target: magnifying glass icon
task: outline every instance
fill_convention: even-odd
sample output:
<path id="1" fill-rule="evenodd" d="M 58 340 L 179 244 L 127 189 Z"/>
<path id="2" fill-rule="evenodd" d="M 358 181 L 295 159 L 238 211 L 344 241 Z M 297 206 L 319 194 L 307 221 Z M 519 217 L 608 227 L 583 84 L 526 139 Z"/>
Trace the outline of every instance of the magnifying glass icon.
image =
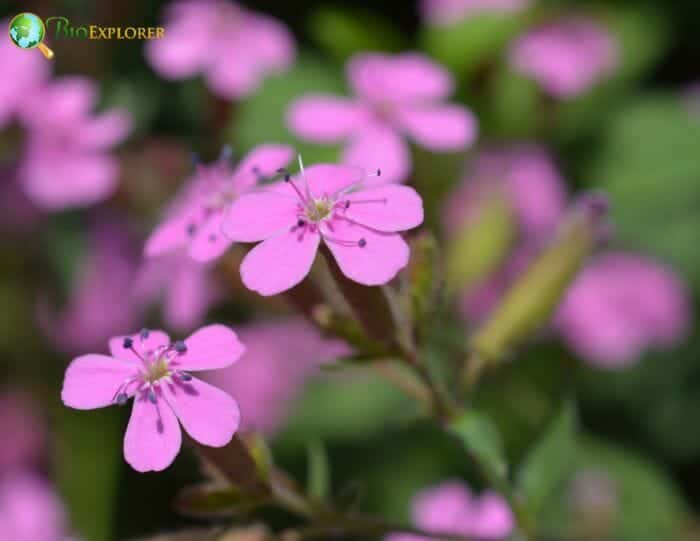
<path id="1" fill-rule="evenodd" d="M 25 12 L 16 16 L 10 21 L 9 28 L 9 36 L 13 43 L 18 47 L 24 49 L 38 48 L 42 53 L 46 59 L 52 59 L 55 53 L 47 46 L 43 42 L 46 32 L 44 23 L 42 19 L 33 13 Z"/>

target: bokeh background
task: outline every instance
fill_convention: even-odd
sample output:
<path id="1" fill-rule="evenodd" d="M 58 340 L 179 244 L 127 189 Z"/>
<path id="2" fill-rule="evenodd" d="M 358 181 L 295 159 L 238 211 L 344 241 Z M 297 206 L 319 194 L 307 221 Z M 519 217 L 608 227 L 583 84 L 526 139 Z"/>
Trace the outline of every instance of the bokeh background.
<path id="1" fill-rule="evenodd" d="M 192 171 L 192 153 L 210 163 L 226 144 L 239 157 L 257 144 L 270 141 L 293 143 L 308 163 L 338 159 L 341 146 L 312 144 L 297 137 L 285 125 L 285 111 L 295 99 L 310 92 L 349 93 L 342 66 L 357 51 L 422 51 L 449 69 L 457 82 L 452 100 L 468 106 L 479 120 L 479 139 L 468 151 L 438 154 L 414 147 L 411 180 L 427 202 L 427 225 L 440 237 L 449 256 L 500 262 L 514 246 L 501 240 L 513 223 L 494 218 L 478 249 L 461 252 L 444 227 L 445 206 L 483 148 L 524 143 L 541 148 L 569 194 L 591 189 L 609 192 L 613 227 L 609 249 L 622 250 L 666 266 L 683 285 L 682 331 L 658 347 L 638 348 L 621 363 L 593 363 L 550 329 L 535 338 L 479 390 L 476 404 L 498 421 L 511 463 L 517 464 L 565 404 L 576 403 L 577 435 L 555 438 L 550 467 L 572 469 L 546 508 L 553 539 L 604 539 L 630 541 L 700 538 L 700 483 L 700 335 L 693 319 L 700 289 L 700 43 L 700 10 L 695 0 L 579 2 L 571 0 L 534 1 L 524 8 L 486 14 L 456 13 L 439 22 L 428 17 L 413 0 L 350 2 L 250 0 L 244 4 L 284 22 L 296 41 L 296 61 L 283 73 L 267 75 L 249 94 L 235 100 L 213 93 L 202 76 L 167 81 L 147 62 L 142 41 L 46 40 L 57 55 L 49 66 L 26 66 L 11 59 L 21 53 L 45 63 L 37 51 L 15 51 L 4 41 L 0 55 L 0 99 L 35 101 L 20 120 L 9 114 L 0 121 L 0 395 L 0 531 L 8 516 L 26 516 L 87 541 L 111 541 L 141 537 L 197 523 L 176 513 L 171 502 L 179 489 L 200 477 L 194 457 L 187 451 L 164 473 L 144 475 L 132 471 L 123 461 L 120 443 L 129 412 L 122 408 L 80 413 L 61 406 L 59 392 L 65 366 L 77 353 L 105 351 L 107 337 L 148 326 L 184 336 L 205 321 L 220 321 L 245 328 L 261 366 L 230 375 L 230 386 L 261 411 L 257 425 L 269 434 L 277 461 L 304 480 L 308 455 L 324 448 L 329 458 L 335 496 L 391 518 L 409 519 L 411 497 L 420 489 L 445 479 L 462 477 L 478 490 L 480 479 L 451 442 L 426 423 L 417 423 L 407 399 L 371 371 L 319 369 L 319 364 L 343 354 L 343 345 L 324 341 L 329 356 L 319 359 L 321 339 L 278 298 L 264 300 L 243 288 L 236 272 L 242 253 L 234 249 L 215 265 L 202 269 L 167 261 L 146 270 L 140 256 L 144 240 L 175 193 Z M 593 21 L 614 47 L 612 66 L 570 95 L 556 95 L 512 65 L 513 44 L 536 28 L 573 16 Z M 109 156 L 110 164 L 61 151 L 41 152 L 58 136 L 67 140 L 87 126 L 53 108 L 41 77 L 56 81 L 70 74 L 95 84 L 95 111 L 116 111 L 131 118 L 121 137 L 118 119 L 99 152 Z M 144 26 L 161 24 L 167 2 L 61 1 L 2 2 L 2 21 L 20 11 L 65 16 L 75 25 Z M 55 186 L 92 166 L 97 176 L 114 176 L 113 187 L 90 203 L 64 204 L 26 179 L 36 174 Z M 444 364 L 443 352 L 466 337 L 470 324 L 456 315 L 431 334 L 431 363 Z M 646 311 L 644 300 L 660 295 L 655 286 L 642 281 L 627 298 L 629 312 Z M 591 45 L 591 50 L 561 61 L 575 74 L 590 68 L 605 54 Z M 210 55 L 233 54 L 216 35 L 235 30 L 194 25 L 191 31 L 210 34 Z M 559 47 L 545 44 L 539 54 L 556 66 Z M 626 275 L 598 293 L 612 297 Z M 60 539 L 48 528 L 32 541 Z M 489 263 L 478 272 L 498 273 L 498 265 Z M 272 524 L 284 524 L 288 517 L 271 516 Z M 276 340 L 284 351 L 268 348 Z"/>

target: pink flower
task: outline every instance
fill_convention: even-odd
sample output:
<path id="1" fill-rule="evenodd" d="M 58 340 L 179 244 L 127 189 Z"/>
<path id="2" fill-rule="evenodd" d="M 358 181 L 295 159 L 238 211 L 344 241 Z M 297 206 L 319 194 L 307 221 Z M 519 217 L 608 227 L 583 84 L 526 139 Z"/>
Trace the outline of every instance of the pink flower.
<path id="1" fill-rule="evenodd" d="M 604 368 L 622 367 L 635 362 L 649 349 L 669 347 L 681 340 L 688 330 L 690 312 L 688 292 L 672 270 L 658 263 L 636 255 L 622 252 L 611 252 L 600 256 L 589 264 L 580 274 L 569 290 L 556 316 L 554 324 L 565 340 L 583 359 Z"/>
<path id="2" fill-rule="evenodd" d="M 241 410 L 244 428 L 270 434 L 274 433 L 287 416 L 290 406 L 302 387 L 305 380 L 318 370 L 319 366 L 349 354 L 349 348 L 342 341 L 322 338 L 313 326 L 301 319 L 288 320 L 251 324 L 239 329 L 239 336 L 246 345 L 246 353 L 236 365 L 217 372 L 208 377 L 210 381 L 236 397 Z"/>
<path id="3" fill-rule="evenodd" d="M 492 491 L 485 492 L 479 497 L 475 497 L 464 483 L 456 481 L 450 481 L 419 493 L 414 500 L 413 509 L 413 518 L 416 526 L 428 532 L 443 533 L 473 537 L 480 539 L 504 539 L 510 534 L 514 526 L 514 519 L 512 513 L 504 499 Z M 425 537 L 408 534 L 391 534 L 386 541 L 428 541 Z"/>
<path id="4" fill-rule="evenodd" d="M 302 281 L 309 272 L 321 240 L 333 255 L 343 274 L 352 280 L 365 285 L 377 285 L 387 283 L 408 263 L 409 247 L 398 233 L 420 225 L 423 220 L 422 199 L 412 188 L 398 185 L 366 186 L 363 177 L 354 167 L 320 164 L 301 171 L 300 177 L 295 179 L 287 174 L 284 182 L 277 182 L 258 191 L 243 195 L 233 203 L 224 223 L 224 231 L 233 241 L 248 242 L 263 241 L 247 254 L 241 265 L 241 278 L 246 287 L 266 296 L 286 291 Z"/>
<path id="5" fill-rule="evenodd" d="M 211 305 L 222 297 L 223 287 L 212 272 L 212 265 L 199 263 L 176 254 L 148 259 L 144 262 L 134 285 L 134 297 L 143 303 L 162 302 L 164 320 L 169 327 L 182 332 L 191 330 L 202 323 Z"/>
<path id="6" fill-rule="evenodd" d="M 0 89 L 0 128 L 4 127 L 18 112 L 24 101 L 31 98 L 43 85 L 48 76 L 50 64 L 43 59 L 41 55 L 29 54 L 15 46 L 10 40 L 4 36 L 0 41 L 0 73 L 5 74 Z M 8 28 L 9 19 L 1 19 L 0 26 L 4 31 Z"/>
<path id="7" fill-rule="evenodd" d="M 67 541 L 65 512 L 57 496 L 45 481 L 31 473 L 15 473 L 0 480 L 0 539 L 15 541 Z"/>
<path id="8" fill-rule="evenodd" d="M 221 256 L 231 245 L 232 241 L 222 234 L 222 223 L 230 204 L 237 197 L 254 187 L 260 179 L 273 175 L 290 161 L 293 151 L 290 147 L 281 145 L 261 145 L 250 152 L 232 172 L 229 168 L 226 159 L 221 159 L 216 164 L 206 167 L 200 166 L 196 175 L 185 186 L 168 211 L 164 220 L 153 232 L 146 243 L 145 252 L 146 257 L 157 256 L 179 250 L 186 249 L 190 257 L 196 261 L 205 262 L 211 261 Z"/>
<path id="9" fill-rule="evenodd" d="M 385 182 L 399 182 L 407 179 L 411 166 L 409 147 L 400 135 L 405 132 L 420 145 L 434 151 L 458 151 L 467 148 L 476 139 L 477 123 L 473 115 L 462 106 L 439 103 L 447 98 L 454 88 L 452 78 L 446 70 L 420 54 L 408 53 L 393 56 L 369 53 L 356 55 L 347 65 L 347 75 L 357 97 L 352 99 L 320 94 L 303 97 L 291 105 L 287 117 L 288 126 L 296 134 L 311 141 L 323 143 L 348 142 L 343 154 L 342 162 L 351 165 L 376 164 L 381 168 Z"/>
<path id="10" fill-rule="evenodd" d="M 34 204 L 46 210 L 55 211 L 67 208 L 91 205 L 109 197 L 116 188 L 118 177 L 118 161 L 108 152 L 110 148 L 124 139 L 130 130 L 130 118 L 125 112 L 115 109 L 93 117 L 91 113 L 97 98 L 95 85 L 90 80 L 79 77 L 65 77 L 49 84 L 40 91 L 29 95 L 22 105 L 21 112 L 22 121 L 27 130 L 27 142 L 19 173 L 25 191 Z"/>
<path id="11" fill-rule="evenodd" d="M 74 358 L 66 372 L 62 392 L 63 403 L 70 407 L 87 410 L 116 404 L 123 405 L 133 396 L 134 404 L 124 440 L 124 457 L 135 470 L 142 472 L 163 470 L 172 463 L 181 446 L 181 433 L 178 421 L 193 439 L 204 445 L 218 447 L 226 445 L 239 427 L 239 410 L 236 402 L 226 393 L 190 375 L 190 371 L 218 369 L 232 365 L 246 350 L 233 331 L 222 325 L 211 325 L 198 330 L 183 341 L 172 342 L 165 332 L 143 330 L 140 334 L 113 338 L 109 342 L 111 356 L 89 354 Z"/>
<path id="12" fill-rule="evenodd" d="M 236 3 L 223 0 L 180 0 L 172 4 L 167 11 L 164 38 L 150 41 L 146 49 L 146 56 L 153 68 L 166 79 L 176 80 L 192 77 L 198 74 L 203 74 L 210 89 L 224 99 L 239 99 L 252 93 L 268 75 L 286 71 L 294 60 L 295 48 L 292 36 L 284 25 L 272 18 L 248 10 Z"/>
<path id="13" fill-rule="evenodd" d="M 610 75 L 617 65 L 619 53 L 617 44 L 612 35 L 603 27 L 594 21 L 580 18 L 557 21 L 540 27 L 523 36 L 516 41 L 511 52 L 511 62 L 516 70 L 536 80 L 546 92 L 557 98 L 572 98 L 585 92 L 603 78 Z"/>
<path id="14" fill-rule="evenodd" d="M 121 223 L 114 221 L 100 221 L 92 229 L 89 235 L 86 254 L 77 271 L 67 304 L 57 314 L 45 297 L 40 298 L 38 309 L 39 326 L 51 343 L 59 350 L 70 353 L 98 348 L 111 336 L 124 333 L 137 324 L 142 309 L 132 291 L 138 268 L 138 250 Z"/>
<path id="15" fill-rule="evenodd" d="M 35 466 L 43 452 L 46 436 L 46 428 L 41 420 L 35 404 L 31 401 L 29 396 L 17 390 L 4 390 L 0 396 L 0 424 L 5 432 L 12 436 L 5 439 L 0 447 L 0 474 L 23 467 Z"/>
<path id="16" fill-rule="evenodd" d="M 430 23 L 436 25 L 445 25 L 457 22 L 467 18 L 477 16 L 486 13 L 500 13 L 504 14 L 522 10 L 530 4 L 530 0 L 422 0 L 421 5 L 421 11 L 424 18 Z"/>
<path id="17" fill-rule="evenodd" d="M 553 233 L 564 213 L 567 204 L 565 184 L 550 154 L 542 148 L 533 144 L 523 144 L 509 147 L 487 149 L 479 154 L 472 163 L 470 172 L 457 190 L 448 199 L 445 211 L 445 225 L 448 231 L 457 232 L 479 212 L 482 197 L 501 194 L 512 209 L 518 222 L 522 236 L 527 239 L 543 239 Z"/>

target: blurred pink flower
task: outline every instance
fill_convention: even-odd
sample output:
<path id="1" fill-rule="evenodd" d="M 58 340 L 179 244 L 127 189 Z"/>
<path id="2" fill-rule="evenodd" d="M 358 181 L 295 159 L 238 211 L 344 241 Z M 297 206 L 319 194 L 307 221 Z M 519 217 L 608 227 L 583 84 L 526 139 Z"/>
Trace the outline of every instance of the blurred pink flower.
<path id="1" fill-rule="evenodd" d="M 524 35 L 514 43 L 511 53 L 511 62 L 516 70 L 535 79 L 546 92 L 557 98 L 572 98 L 585 92 L 606 76 L 610 75 L 617 66 L 619 54 L 618 45 L 611 33 L 604 27 L 594 21 L 581 18 L 570 18 L 546 24 Z"/>
<path id="2" fill-rule="evenodd" d="M 57 314 L 45 297 L 40 299 L 38 310 L 40 328 L 55 347 L 67 353 L 72 353 L 99 348 L 111 336 L 126 332 L 137 323 L 141 310 L 132 292 L 138 266 L 138 253 L 128 234 L 118 222 L 104 221 L 95 224 L 90 232 L 85 256 L 76 273 L 67 303 Z"/>
<path id="3" fill-rule="evenodd" d="M 268 144 L 255 147 L 232 171 L 228 166 L 228 156 L 224 154 L 218 162 L 209 166 L 199 166 L 197 173 L 184 187 L 167 212 L 163 221 L 151 234 L 145 245 L 145 256 L 151 257 L 186 249 L 191 258 L 200 262 L 207 262 L 219 258 L 231 245 L 233 241 L 222 234 L 222 224 L 231 203 L 237 197 L 255 187 L 260 178 L 271 176 L 288 163 L 293 156 L 293 149 L 289 146 Z"/>
<path id="4" fill-rule="evenodd" d="M 176 80 L 192 77 L 198 74 L 203 74 L 210 89 L 224 99 L 240 99 L 252 93 L 268 75 L 286 71 L 294 61 L 295 49 L 293 37 L 283 24 L 272 18 L 246 9 L 234 2 L 223 0 L 179 0 L 169 6 L 166 13 L 164 38 L 150 41 L 146 48 L 146 56 L 153 68 L 166 79 Z"/>
<path id="5" fill-rule="evenodd" d="M 285 420 L 291 404 L 301 389 L 305 380 L 318 370 L 319 366 L 349 354 L 349 349 L 342 341 L 322 338 L 317 330 L 300 318 L 290 320 L 250 324 L 239 329 L 239 335 L 246 347 L 246 352 L 238 363 L 231 367 L 213 373 L 206 378 L 237 398 L 242 413 L 242 426 L 247 430 L 253 430 L 268 434 L 274 433 Z"/>
<path id="6" fill-rule="evenodd" d="M 422 0 L 420 5 L 423 18 L 432 24 L 439 25 L 445 25 L 463 20 L 467 18 L 477 16 L 486 13 L 511 13 L 525 8 L 530 4 L 531 0 Z"/>
<path id="7" fill-rule="evenodd" d="M 179 254 L 174 254 L 148 259 L 144 262 L 140 270 L 134 286 L 134 297 L 147 304 L 162 301 L 164 320 L 169 327 L 181 332 L 190 331 L 202 323 L 211 305 L 222 297 L 223 287 L 212 272 L 212 265 L 198 263 Z"/>
<path id="8" fill-rule="evenodd" d="M 0 87 L 0 128 L 4 127 L 19 111 L 24 101 L 30 98 L 41 90 L 44 81 L 48 78 L 50 64 L 40 55 L 27 53 L 16 46 L 5 35 L 0 41 L 0 73 L 4 74 L 2 83 Z M 4 32 L 8 27 L 9 19 L 1 19 L 0 26 Z"/>
<path id="9" fill-rule="evenodd" d="M 0 424 L 5 432 L 12 436 L 5 439 L 0 447 L 0 475 L 6 472 L 22 468 L 35 466 L 43 452 L 46 438 L 46 428 L 42 422 L 35 404 L 31 400 L 29 396 L 17 390 L 7 389 L 0 394 Z"/>
<path id="10" fill-rule="evenodd" d="M 116 109 L 97 115 L 91 113 L 97 98 L 95 83 L 83 77 L 66 77 L 49 83 L 39 91 L 29 93 L 21 107 L 21 120 L 27 131 L 26 137 L 27 141 L 19 172 L 25 191 L 33 203 L 43 209 L 51 211 L 90 205 L 105 199 L 114 192 L 118 180 L 118 162 L 109 152 L 110 148 L 123 140 L 130 131 L 131 121 L 127 113 Z"/>
<path id="11" fill-rule="evenodd" d="M 514 519 L 512 513 L 505 500 L 496 493 L 488 491 L 477 497 L 472 494 L 466 484 L 456 481 L 450 481 L 419 493 L 413 502 L 413 517 L 415 525 L 427 532 L 446 533 L 484 539 L 505 539 L 514 528 Z M 393 534 L 387 537 L 387 541 L 428 541 L 428 538 L 410 534 Z"/>
<path id="12" fill-rule="evenodd" d="M 243 353 L 245 349 L 234 332 L 223 325 L 211 325 L 200 329 L 183 341 L 172 342 L 165 332 L 143 330 L 137 335 L 112 338 L 109 342 L 111 356 L 89 354 L 74 358 L 66 372 L 62 392 L 62 401 L 69 407 L 85 410 L 100 408 L 115 404 L 123 405 L 133 396 L 134 404 L 124 440 L 124 455 L 128 463 L 137 471 L 162 471 L 173 462 L 181 447 L 181 433 L 178 421 L 192 438 L 203 445 L 221 447 L 229 442 L 238 428 L 240 419 L 237 403 L 225 392 L 191 376 L 188 372 L 224 368 L 234 363 Z"/>
<path id="13" fill-rule="evenodd" d="M 582 271 L 569 290 L 554 320 L 554 326 L 560 332 L 567 344 L 585 360 L 604 368 L 622 367 L 635 362 L 649 349 L 670 347 L 682 339 L 688 330 L 690 311 L 688 292 L 672 270 L 659 263 L 634 254 L 621 252 L 611 252 L 598 256 Z"/>
<path id="14" fill-rule="evenodd" d="M 319 163 L 308 168 L 295 179 L 287 174 L 285 181 L 271 184 L 258 191 L 245 194 L 234 201 L 224 222 L 224 231 L 235 242 L 261 242 L 246 255 L 240 270 L 243 283 L 250 289 L 266 296 L 277 294 L 292 288 L 304 279 L 310 270 L 321 241 L 325 242 L 345 277 L 365 285 L 387 284 L 409 261 L 409 247 L 399 233 L 416 227 L 423 222 L 422 199 L 412 188 L 395 184 L 365 187 L 362 173 L 352 167 Z"/>
<path id="15" fill-rule="evenodd" d="M 566 191 L 565 184 L 551 156 L 545 149 L 533 144 L 523 144 L 514 146 L 488 149 L 479 153 L 472 163 L 470 171 L 460 186 L 448 199 L 445 209 L 445 226 L 448 232 L 457 232 L 479 212 L 482 195 L 502 194 L 511 207 L 516 216 L 522 237 L 528 239 L 540 239 L 545 238 L 552 233 L 563 216 L 566 206 Z"/>
<path id="16" fill-rule="evenodd" d="M 477 122 L 473 115 L 462 106 L 441 103 L 453 90 L 453 80 L 446 70 L 423 55 L 412 53 L 406 53 L 393 56 L 375 53 L 367 53 L 354 56 L 347 65 L 347 76 L 357 98 L 346 98 L 330 95 L 318 94 L 302 97 L 291 105 L 287 115 L 287 123 L 292 131 L 307 140 L 323 143 L 347 142 L 341 161 L 350 165 L 376 164 L 382 171 L 382 179 L 386 182 L 400 182 L 406 180 L 411 168 L 410 149 L 400 134 L 406 133 L 420 145 L 434 151 L 460 151 L 471 145 L 477 135 Z"/>
<path id="17" fill-rule="evenodd" d="M 46 482 L 33 474 L 16 472 L 0 479 L 0 539 L 11 541 L 62 541 L 67 540 L 66 529 L 66 520 L 63 507 L 56 494 Z"/>

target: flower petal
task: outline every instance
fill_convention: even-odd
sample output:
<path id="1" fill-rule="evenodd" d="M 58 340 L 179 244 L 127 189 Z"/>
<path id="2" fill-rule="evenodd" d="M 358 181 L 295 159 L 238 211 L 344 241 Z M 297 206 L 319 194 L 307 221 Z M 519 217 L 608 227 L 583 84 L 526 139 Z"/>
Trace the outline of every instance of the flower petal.
<path id="1" fill-rule="evenodd" d="M 250 251 L 242 262 L 240 270 L 243 283 L 250 289 L 259 293 L 264 296 L 270 296 L 288 290 L 302 281 L 309 272 L 315 257 L 320 239 L 319 233 L 306 231 L 302 233 L 287 231 L 265 240 Z"/>
<path id="2" fill-rule="evenodd" d="M 297 220 L 297 206 L 299 202 L 291 187 L 278 183 L 260 191 L 245 194 L 233 202 L 226 214 L 223 221 L 223 231 L 232 241 L 249 242 L 255 242 L 271 237 L 293 226 Z M 288 189 L 289 193 L 284 193 L 284 188 Z"/>
<path id="3" fill-rule="evenodd" d="M 96 354 L 89 354 L 78 357 L 71 362 L 65 374 L 61 396 L 64 404 L 72 408 L 86 410 L 104 407 L 114 403 L 115 395 L 122 384 L 136 373 L 134 365 L 123 360 Z"/>
<path id="4" fill-rule="evenodd" d="M 405 181 L 408 176 L 411 165 L 411 159 L 408 147 L 397 132 L 389 126 L 376 123 L 360 131 L 343 152 L 342 162 L 346 164 L 361 167 L 372 172 L 377 169 L 381 169 L 381 176 L 375 178 L 370 181 L 365 181 L 365 184 L 381 184 Z"/>
<path id="5" fill-rule="evenodd" d="M 124 439 L 124 455 L 127 462 L 138 472 L 161 471 L 171 465 L 180 450 L 182 436 L 175 414 L 166 401 L 162 399 L 162 389 L 158 389 L 159 399 L 155 404 L 148 400 L 147 395 L 143 393 L 135 399 L 131 415 Z"/>
<path id="6" fill-rule="evenodd" d="M 367 108 L 360 103 L 351 100 L 330 95 L 316 94 L 318 95 L 308 95 L 294 102 L 287 111 L 287 124 L 292 132 L 301 137 L 308 140 L 322 143 L 327 142 L 331 143 L 341 141 L 354 133 L 362 126 L 368 123 L 370 119 L 370 114 Z"/>
<path id="7" fill-rule="evenodd" d="M 254 148 L 243 158 L 234 171 L 233 182 L 235 190 L 240 194 L 256 184 L 260 175 L 265 176 L 271 176 L 275 174 L 277 170 L 287 165 L 293 157 L 294 150 L 292 146 L 276 144 L 265 144 Z"/>
<path id="8" fill-rule="evenodd" d="M 343 200 L 349 201 L 349 206 L 343 211 L 343 215 L 353 221 L 379 231 L 392 232 L 407 230 L 419 226 L 423 221 L 423 207 L 422 200 L 416 191 L 410 187 L 390 184 L 358 191 L 344 196 Z"/>
<path id="9" fill-rule="evenodd" d="M 234 399 L 223 391 L 196 378 L 185 383 L 179 380 L 161 386 L 165 399 L 175 413 L 184 428 L 191 437 L 202 444 L 215 447 L 221 447 L 229 442 L 239 427 L 240 421 L 240 414 L 238 406 Z"/>
<path id="10" fill-rule="evenodd" d="M 477 137 L 477 122 L 474 116 L 465 108 L 454 105 L 445 105 L 425 108 L 403 107 L 397 110 L 396 114 L 398 123 L 422 146 L 435 151 L 454 151 L 461 150 L 471 145 Z"/>
<path id="11" fill-rule="evenodd" d="M 133 348 L 142 356 L 149 351 L 153 351 L 160 347 L 169 345 L 171 341 L 167 333 L 159 330 L 148 330 L 148 334 L 142 337 L 141 333 L 130 335 L 113 337 L 109 341 L 109 347 L 111 355 L 118 359 L 132 362 L 141 366 L 142 361 L 130 348 L 124 348 L 124 342 L 125 338 L 130 338 L 133 344 Z"/>
<path id="12" fill-rule="evenodd" d="M 453 83 L 451 76 L 443 67 L 421 54 L 411 53 L 392 55 L 373 53 L 362 53 L 353 57 L 348 64 L 348 78 L 356 93 L 364 98 L 377 102 L 402 103 L 412 103 L 438 100 L 446 98 L 452 91 Z"/>
<path id="13" fill-rule="evenodd" d="M 391 280 L 409 261 L 409 247 L 398 233 L 385 233 L 376 231 L 343 219 L 337 219 L 328 225 L 324 225 L 323 235 L 325 243 L 333 254 L 343 274 L 349 278 L 359 283 L 372 286 L 384 284 Z"/>
<path id="14" fill-rule="evenodd" d="M 190 371 L 218 369 L 231 365 L 238 360 L 245 350 L 234 331 L 223 325 L 215 324 L 201 328 L 184 340 L 188 350 L 177 357 L 177 368 Z"/>
<path id="15" fill-rule="evenodd" d="M 318 198 L 327 195 L 331 195 L 360 181 L 367 175 L 363 168 L 343 165 L 327 164 L 316 164 L 305 169 L 304 175 L 299 174 L 296 178 L 299 184 L 300 189 L 305 190 L 304 182 L 307 182 L 312 195 Z"/>
<path id="16" fill-rule="evenodd" d="M 193 260 L 203 263 L 215 260 L 225 253 L 233 242 L 222 232 L 222 225 L 224 217 L 224 212 L 219 212 L 209 217 L 196 231 L 189 246 L 188 254 Z"/>

